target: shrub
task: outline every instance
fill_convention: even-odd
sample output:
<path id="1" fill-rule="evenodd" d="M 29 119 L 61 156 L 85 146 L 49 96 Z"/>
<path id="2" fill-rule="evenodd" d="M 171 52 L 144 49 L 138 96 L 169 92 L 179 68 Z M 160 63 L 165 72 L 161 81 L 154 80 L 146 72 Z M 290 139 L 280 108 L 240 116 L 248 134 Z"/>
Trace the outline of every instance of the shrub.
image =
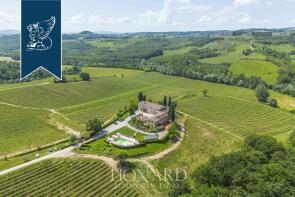
<path id="1" fill-rule="evenodd" d="M 277 100 L 272 98 L 268 98 L 267 101 L 268 104 L 273 107 L 277 107 L 278 105 L 278 104 Z"/>
<path id="2" fill-rule="evenodd" d="M 81 79 L 84 81 L 90 81 L 90 74 L 85 72 L 81 72 L 80 75 Z"/>

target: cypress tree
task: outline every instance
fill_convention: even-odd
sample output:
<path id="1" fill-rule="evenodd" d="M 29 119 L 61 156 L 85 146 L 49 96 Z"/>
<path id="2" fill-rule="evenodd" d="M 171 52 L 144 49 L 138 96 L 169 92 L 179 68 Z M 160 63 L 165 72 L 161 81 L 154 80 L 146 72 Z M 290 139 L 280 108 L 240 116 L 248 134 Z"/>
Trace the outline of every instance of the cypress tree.
<path id="1" fill-rule="evenodd" d="M 169 108 L 171 105 L 172 101 L 171 97 L 169 97 L 168 104 Z"/>
<path id="2" fill-rule="evenodd" d="M 144 100 L 144 96 L 142 92 L 139 92 L 138 95 L 138 102 L 140 102 Z"/>
<path id="3" fill-rule="evenodd" d="M 167 106 L 167 98 L 168 97 L 164 96 L 163 103 L 164 106 Z"/>

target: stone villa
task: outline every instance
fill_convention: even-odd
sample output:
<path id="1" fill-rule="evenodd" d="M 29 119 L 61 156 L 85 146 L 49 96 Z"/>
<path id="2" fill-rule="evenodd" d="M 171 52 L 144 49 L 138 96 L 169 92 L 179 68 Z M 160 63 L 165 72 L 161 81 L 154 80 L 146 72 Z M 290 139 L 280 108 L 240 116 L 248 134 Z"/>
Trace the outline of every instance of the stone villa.
<path id="1" fill-rule="evenodd" d="M 155 129 L 159 130 L 163 130 L 165 127 L 169 122 L 169 107 L 157 104 L 144 101 L 140 101 L 138 105 L 139 115 L 138 114 L 137 118 L 147 123 L 148 124 L 152 125 Z"/>

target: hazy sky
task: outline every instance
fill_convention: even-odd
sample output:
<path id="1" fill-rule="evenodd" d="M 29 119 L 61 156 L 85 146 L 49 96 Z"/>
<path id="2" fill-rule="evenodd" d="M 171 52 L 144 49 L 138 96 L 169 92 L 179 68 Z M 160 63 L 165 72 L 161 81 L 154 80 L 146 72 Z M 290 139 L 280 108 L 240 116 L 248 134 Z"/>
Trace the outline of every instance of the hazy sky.
<path id="1" fill-rule="evenodd" d="M 230 29 L 236 29 L 254 27 L 286 27 L 295 26 L 295 0 L 197 0 L 62 0 L 63 32 L 78 32 L 82 30 L 101 31 L 129 32 L 150 31 L 180 31 L 203 30 Z M 0 0 L 0 30 L 7 29 L 14 29 L 19 30 L 20 16 L 20 0 Z"/>

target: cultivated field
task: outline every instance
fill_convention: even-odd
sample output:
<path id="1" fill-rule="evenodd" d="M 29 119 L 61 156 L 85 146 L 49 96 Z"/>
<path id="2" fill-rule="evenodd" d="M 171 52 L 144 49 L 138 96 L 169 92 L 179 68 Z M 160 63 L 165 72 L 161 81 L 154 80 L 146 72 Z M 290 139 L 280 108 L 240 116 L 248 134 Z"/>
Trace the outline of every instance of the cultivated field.
<path id="1" fill-rule="evenodd" d="M 8 101 L 13 104 L 24 106 L 33 107 L 38 107 L 52 109 L 64 108 L 70 106 L 77 105 L 93 101 L 94 100 L 105 99 L 103 98 L 114 96 L 120 93 L 142 88 L 145 84 L 140 82 L 136 83 L 127 79 L 114 77 L 108 77 L 102 78 L 88 82 L 75 82 L 64 84 L 52 84 L 28 87 L 25 88 L 11 89 L 8 91 L 0 91 L 0 101 L 4 102 Z"/>
<path id="2" fill-rule="evenodd" d="M 9 57 L 8 57 L 0 56 L 0 61 L 14 61 Z"/>
<path id="3" fill-rule="evenodd" d="M 0 116 L 0 156 L 2 156 L 13 153 L 34 148 L 63 139 L 67 138 L 67 136 L 64 132 L 57 129 L 53 126 L 49 124 L 48 119 L 49 112 L 42 110 L 23 109 L 23 108 L 9 106 L 0 104 L 1 111 Z"/>
<path id="4" fill-rule="evenodd" d="M 253 90 L 242 88 L 172 76 L 164 75 L 157 73 L 118 69 L 94 68 L 87 67 L 82 70 L 90 73 L 93 78 L 91 82 L 72 82 L 64 84 L 54 84 L 50 81 L 40 81 L 40 85 L 35 82 L 13 85 L 0 85 L 0 102 L 8 103 L 18 105 L 18 107 L 3 105 L 5 112 L 1 114 L 5 123 L 0 126 L 1 139 L 4 139 L 1 146 L 2 154 L 6 154 L 22 150 L 26 150 L 31 147 L 36 147 L 66 137 L 66 134 L 57 130 L 48 124 L 51 116 L 49 110 L 53 108 L 60 114 L 58 119 L 63 123 L 79 131 L 84 130 L 87 121 L 96 117 L 106 122 L 117 113 L 119 109 L 124 109 L 131 99 L 136 100 L 139 91 L 143 91 L 147 96 L 147 98 L 157 102 L 162 100 L 165 95 L 170 96 L 175 100 L 181 99 L 178 109 L 197 118 L 222 128 L 226 131 L 236 135 L 243 136 L 253 133 L 267 133 L 276 135 L 280 133 L 287 135 L 294 125 L 294 122 L 290 114 L 279 109 L 273 109 L 264 105 L 258 104 Z M 280 107 L 290 110 L 295 109 L 295 103 L 294 99 L 288 96 L 271 92 L 271 96 L 277 99 Z M 208 89 L 209 97 L 202 97 L 202 90 Z M 33 107 L 46 109 L 31 109 Z M 19 108 L 24 106 L 28 109 Z M 261 122 L 266 122 L 262 126 Z"/>
<path id="5" fill-rule="evenodd" d="M 103 197 L 116 196 L 139 196 L 139 194 L 134 187 L 132 183 L 128 183 L 121 180 L 119 174 L 113 171 L 105 164 L 97 160 L 83 159 L 58 159 L 54 160 L 49 160 L 41 162 L 18 171 L 0 177 L 0 196 L 99 196 Z"/>
<path id="6" fill-rule="evenodd" d="M 239 137 L 243 137 L 247 136 L 251 134 L 266 134 L 275 135 L 283 133 L 290 131 L 294 128 L 295 124 L 295 116 L 287 112 L 281 111 L 261 104 L 244 101 L 236 98 L 228 97 L 209 96 L 205 97 L 202 96 L 184 101 L 178 103 L 179 110 L 202 120 L 219 128 L 223 130 Z"/>
<path id="7" fill-rule="evenodd" d="M 226 62 L 230 63 L 238 61 L 245 56 L 243 56 L 242 52 L 248 48 L 249 48 L 249 44 L 242 44 L 240 45 L 232 48 L 228 51 L 225 51 L 224 54 L 220 55 L 219 56 L 210 58 L 202 59 L 201 62 L 208 63 L 217 63 Z"/>
<path id="8" fill-rule="evenodd" d="M 243 74 L 247 77 L 256 76 L 260 77 L 268 83 L 272 83 L 273 84 L 275 83 L 278 76 L 278 71 L 279 67 L 270 62 L 265 61 L 249 60 L 243 60 L 233 63 L 230 67 L 230 72 L 232 72 L 234 74 Z"/>

